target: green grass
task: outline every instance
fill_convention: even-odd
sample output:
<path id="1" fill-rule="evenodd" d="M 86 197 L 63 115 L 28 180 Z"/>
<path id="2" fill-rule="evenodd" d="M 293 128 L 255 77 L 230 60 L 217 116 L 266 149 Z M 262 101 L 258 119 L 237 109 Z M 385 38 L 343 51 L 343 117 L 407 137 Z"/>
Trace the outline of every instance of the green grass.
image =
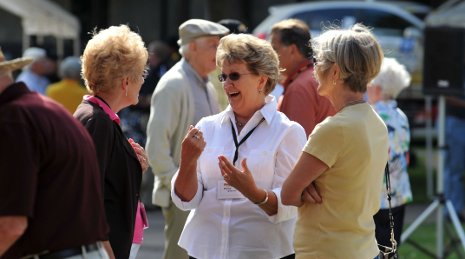
<path id="1" fill-rule="evenodd" d="M 431 198 L 427 195 L 427 186 L 425 160 L 425 149 L 420 146 L 414 146 L 411 151 L 411 157 L 413 161 L 413 156 L 415 156 L 415 160 L 414 165 L 409 166 L 408 170 L 411 186 L 413 198 L 413 202 L 422 204 L 431 202 Z M 436 188 L 435 183 L 435 179 L 436 175 L 433 171 L 433 187 Z"/>
<path id="2" fill-rule="evenodd" d="M 402 244 L 399 250 L 399 258 L 416 259 L 435 258 L 423 252 L 408 242 L 412 241 L 420 245 L 428 250 L 431 254 L 436 254 L 436 224 L 423 224 L 418 227 L 407 240 L 404 244 Z M 445 231 L 444 242 L 445 258 L 450 259 L 461 258 L 455 250 L 450 250 L 451 242 L 455 242 L 454 248 L 460 250 L 461 255 L 465 257 L 465 252 L 460 244 L 456 235 L 449 227 L 450 231 Z M 450 238 L 453 237 L 454 241 Z"/>
<path id="3" fill-rule="evenodd" d="M 430 252 L 434 254 L 436 253 L 436 223 L 422 223 L 412 234 L 408 239 L 406 243 L 402 244 L 399 250 L 399 257 L 410 259 L 436 258 L 424 253 L 410 243 L 412 241 L 420 245 L 425 248 Z M 426 173 L 424 153 L 424 148 L 416 146 L 412 150 L 416 157 L 416 161 L 415 166 L 409 168 L 409 173 L 414 203 L 429 204 L 431 201 L 427 194 L 426 187 Z M 450 251 L 449 247 L 451 242 L 451 237 L 458 241 L 456 234 L 452 227 L 448 227 L 449 231 L 445 230 L 444 243 L 446 254 L 446 258 L 450 259 L 457 258 L 462 258 L 453 251 Z M 459 242 L 455 247 L 461 251 L 463 257 L 465 256 L 465 252 Z M 437 175 L 434 174 L 434 180 Z M 408 224 L 404 227 L 407 228 Z"/>

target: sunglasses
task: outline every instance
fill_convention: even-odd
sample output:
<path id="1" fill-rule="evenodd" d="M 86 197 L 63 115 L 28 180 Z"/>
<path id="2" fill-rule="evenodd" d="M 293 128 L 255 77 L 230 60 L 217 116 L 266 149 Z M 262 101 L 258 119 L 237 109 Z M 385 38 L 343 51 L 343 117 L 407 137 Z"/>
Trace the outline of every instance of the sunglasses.
<path id="1" fill-rule="evenodd" d="M 239 80 L 242 75 L 249 75 L 253 73 L 247 73 L 241 74 L 237 72 L 233 72 L 228 75 L 229 74 L 222 73 L 218 75 L 218 80 L 221 82 L 225 82 L 227 80 L 228 76 L 231 81 L 235 81 Z"/>

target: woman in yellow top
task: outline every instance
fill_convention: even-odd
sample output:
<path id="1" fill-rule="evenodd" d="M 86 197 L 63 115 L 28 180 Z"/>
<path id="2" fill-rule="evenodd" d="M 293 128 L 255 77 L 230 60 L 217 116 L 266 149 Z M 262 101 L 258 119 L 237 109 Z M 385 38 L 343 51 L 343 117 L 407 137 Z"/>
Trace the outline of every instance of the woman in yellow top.
<path id="1" fill-rule="evenodd" d="M 381 119 L 363 98 L 367 85 L 379 72 L 383 57 L 383 53 L 378 42 L 367 28 L 360 24 L 356 24 L 348 30 L 336 29 L 329 30 L 311 41 L 314 52 L 315 66 L 315 76 L 319 82 L 318 93 L 328 98 L 337 112 L 334 116 L 329 117 L 315 127 L 295 167 L 284 183 L 281 194 L 283 204 L 299 206 L 299 212 L 294 239 L 296 258 L 346 258 L 371 259 L 376 257 L 379 253 L 375 237 L 375 225 L 372 217 L 380 208 L 379 192 L 388 155 L 388 141 L 387 128 Z"/>

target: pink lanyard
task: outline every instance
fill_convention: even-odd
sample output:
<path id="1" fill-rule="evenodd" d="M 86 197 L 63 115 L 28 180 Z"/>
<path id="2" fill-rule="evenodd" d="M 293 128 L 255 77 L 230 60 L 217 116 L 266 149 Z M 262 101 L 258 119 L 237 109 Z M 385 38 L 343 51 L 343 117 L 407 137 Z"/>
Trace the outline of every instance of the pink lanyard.
<path id="1" fill-rule="evenodd" d="M 82 98 L 85 100 L 93 103 L 99 105 L 110 118 L 111 120 L 116 122 L 119 126 L 120 124 L 120 119 L 118 115 L 114 112 L 111 109 L 106 103 L 99 98 L 94 96 L 88 95 L 86 95 Z"/>

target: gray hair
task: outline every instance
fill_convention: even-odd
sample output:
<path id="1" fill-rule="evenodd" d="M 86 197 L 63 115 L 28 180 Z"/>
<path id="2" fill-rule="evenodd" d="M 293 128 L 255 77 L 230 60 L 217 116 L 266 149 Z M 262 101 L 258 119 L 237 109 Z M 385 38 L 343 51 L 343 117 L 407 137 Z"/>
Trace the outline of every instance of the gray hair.
<path id="1" fill-rule="evenodd" d="M 383 60 L 379 74 L 372 80 L 371 85 L 377 85 L 381 87 L 383 95 L 388 98 L 396 98 L 403 89 L 409 86 L 411 79 L 411 77 L 404 65 L 400 64 L 395 58 L 387 58 L 387 57 Z"/>
<path id="2" fill-rule="evenodd" d="M 333 64 L 337 64 L 340 70 L 340 77 L 349 88 L 355 92 L 365 92 L 367 85 L 379 72 L 383 56 L 383 52 L 377 40 L 368 28 L 359 23 L 354 25 L 349 29 L 338 29 L 334 28 L 326 31 L 319 36 L 311 40 L 315 58 L 318 64 L 317 69 L 324 71 L 330 68 Z"/>
<path id="3" fill-rule="evenodd" d="M 66 58 L 60 63 L 59 70 L 59 75 L 61 79 L 68 78 L 78 80 L 81 78 L 81 62 L 79 57 L 78 57 L 71 56 Z"/>
<path id="4" fill-rule="evenodd" d="M 179 48 L 179 52 L 182 57 L 185 57 L 189 50 L 189 43 L 187 44 L 181 45 Z"/>
<path id="5" fill-rule="evenodd" d="M 235 62 L 244 62 L 251 73 L 258 75 L 262 75 L 268 77 L 264 92 L 266 95 L 273 91 L 280 75 L 279 62 L 278 56 L 271 46 L 269 42 L 247 34 L 231 34 L 221 38 L 217 51 L 216 56 L 217 67 L 222 67 L 225 60 L 232 63 Z"/>
<path id="6" fill-rule="evenodd" d="M 194 43 L 198 45 L 205 45 L 205 40 L 206 36 L 204 37 L 199 37 L 192 40 L 187 43 L 184 44 L 180 46 L 179 51 L 180 55 L 188 59 L 189 57 L 190 50 L 189 49 L 190 45 Z"/>

